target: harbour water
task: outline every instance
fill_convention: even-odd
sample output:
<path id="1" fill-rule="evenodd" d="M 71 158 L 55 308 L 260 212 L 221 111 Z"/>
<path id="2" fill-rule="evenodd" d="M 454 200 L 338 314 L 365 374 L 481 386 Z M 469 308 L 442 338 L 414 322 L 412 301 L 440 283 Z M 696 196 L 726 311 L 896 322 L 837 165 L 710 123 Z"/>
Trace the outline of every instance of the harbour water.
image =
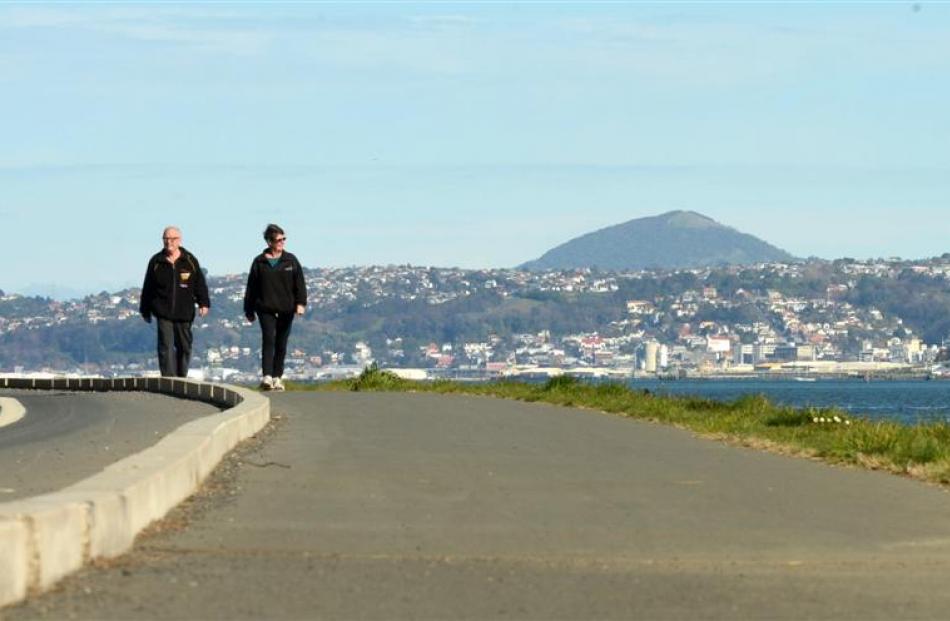
<path id="1" fill-rule="evenodd" d="M 817 379 L 810 381 L 751 379 L 707 379 L 657 380 L 636 379 L 629 382 L 630 388 L 645 389 L 660 395 L 691 395 L 722 401 L 732 401 L 747 394 L 763 394 L 774 403 L 799 407 L 837 408 L 852 415 L 874 420 L 885 419 L 908 424 L 942 422 L 950 422 L 950 381 L 900 380 L 879 380 Z"/>

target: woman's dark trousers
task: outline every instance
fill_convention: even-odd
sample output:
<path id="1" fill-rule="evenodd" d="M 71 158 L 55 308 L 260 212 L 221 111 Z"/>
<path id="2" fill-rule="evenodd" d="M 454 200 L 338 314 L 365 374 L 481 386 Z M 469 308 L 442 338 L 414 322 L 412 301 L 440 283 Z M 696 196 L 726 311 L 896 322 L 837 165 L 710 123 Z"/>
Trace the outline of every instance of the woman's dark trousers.
<path id="1" fill-rule="evenodd" d="M 193 338 L 191 321 L 175 321 L 156 317 L 158 336 L 158 359 L 161 375 L 165 377 L 187 377 L 192 349 Z"/>
<path id="2" fill-rule="evenodd" d="M 294 317 L 294 312 L 278 313 L 257 312 L 262 333 L 262 367 L 263 375 L 279 378 L 283 375 L 288 340 Z"/>

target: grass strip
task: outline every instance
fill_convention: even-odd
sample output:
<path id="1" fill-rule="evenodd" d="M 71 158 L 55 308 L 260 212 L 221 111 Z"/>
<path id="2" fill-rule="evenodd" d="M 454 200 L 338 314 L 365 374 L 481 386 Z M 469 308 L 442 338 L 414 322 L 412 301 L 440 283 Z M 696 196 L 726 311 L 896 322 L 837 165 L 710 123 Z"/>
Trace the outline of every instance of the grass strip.
<path id="1" fill-rule="evenodd" d="M 472 383 L 449 381 L 410 381 L 372 365 L 356 378 L 321 384 L 288 384 L 289 390 L 423 392 L 430 393 L 479 395 L 592 409 L 622 416 L 677 426 L 710 437 L 750 447 L 817 459 L 834 464 L 845 464 L 886 471 L 941 485 L 950 485 L 950 425 L 943 423 L 908 425 L 887 421 L 873 421 L 853 416 L 834 408 L 795 408 L 774 404 L 762 395 L 749 395 L 732 402 L 722 402 L 696 397 L 661 396 L 615 383 L 590 384 L 568 376 L 554 378 L 542 384 L 507 381 Z"/>

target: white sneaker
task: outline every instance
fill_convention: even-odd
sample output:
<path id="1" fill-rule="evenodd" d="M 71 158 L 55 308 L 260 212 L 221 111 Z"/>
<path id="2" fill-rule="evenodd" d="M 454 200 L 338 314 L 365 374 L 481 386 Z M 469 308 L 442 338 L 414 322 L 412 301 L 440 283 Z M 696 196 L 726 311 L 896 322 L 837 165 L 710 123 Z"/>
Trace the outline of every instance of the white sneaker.
<path id="1" fill-rule="evenodd" d="M 275 377 L 277 378 L 273 378 L 273 390 L 278 391 L 285 391 L 285 387 L 280 377 Z"/>
<path id="2" fill-rule="evenodd" d="M 274 389 L 275 385 L 274 386 L 274 381 L 271 376 L 265 375 L 262 379 L 261 384 L 260 382 L 259 388 L 264 391 L 268 391 Z"/>

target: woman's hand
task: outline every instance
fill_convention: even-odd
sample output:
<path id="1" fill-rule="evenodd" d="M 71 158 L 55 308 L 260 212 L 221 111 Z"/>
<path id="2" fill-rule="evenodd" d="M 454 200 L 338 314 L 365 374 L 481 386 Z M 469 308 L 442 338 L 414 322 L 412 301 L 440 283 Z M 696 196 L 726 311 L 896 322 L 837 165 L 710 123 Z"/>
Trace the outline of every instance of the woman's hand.
<path id="1" fill-rule="evenodd" d="M 296 305 L 296 313 L 298 316 L 302 316 L 305 312 L 306 308 L 305 305 Z"/>

